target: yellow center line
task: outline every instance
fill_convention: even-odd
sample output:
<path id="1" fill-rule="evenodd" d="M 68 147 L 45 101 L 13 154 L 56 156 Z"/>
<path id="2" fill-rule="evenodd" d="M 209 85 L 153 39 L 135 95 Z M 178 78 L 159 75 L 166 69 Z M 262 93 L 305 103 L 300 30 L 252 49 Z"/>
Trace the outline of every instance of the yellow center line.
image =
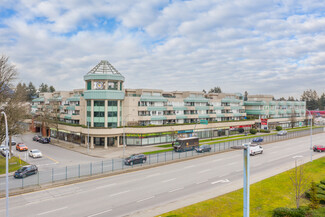
<path id="1" fill-rule="evenodd" d="M 48 158 L 56 163 L 58 163 L 60 162 L 46 155 L 42 155 Z"/>

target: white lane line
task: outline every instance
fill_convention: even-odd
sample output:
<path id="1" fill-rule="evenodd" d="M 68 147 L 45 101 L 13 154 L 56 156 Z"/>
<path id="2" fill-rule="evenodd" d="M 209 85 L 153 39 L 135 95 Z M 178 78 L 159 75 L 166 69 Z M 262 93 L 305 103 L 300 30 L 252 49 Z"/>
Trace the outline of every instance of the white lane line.
<path id="1" fill-rule="evenodd" d="M 201 184 L 205 182 L 207 182 L 207 180 L 199 182 L 195 183 L 197 184 Z"/>
<path id="2" fill-rule="evenodd" d="M 126 190 L 128 191 L 125 191 L 113 194 L 109 195 L 112 197 L 115 196 L 129 192 L 130 192 L 130 190 Z"/>
<path id="3" fill-rule="evenodd" d="M 196 166 L 192 165 L 191 166 L 187 166 L 183 168 L 185 169 L 192 168 Z"/>
<path id="4" fill-rule="evenodd" d="M 140 202 L 148 200 L 154 198 L 154 196 L 153 196 L 140 200 L 136 201 L 139 202 Z"/>
<path id="5" fill-rule="evenodd" d="M 235 172 L 241 172 L 243 170 L 239 169 L 241 170 L 235 170 Z"/>
<path id="6" fill-rule="evenodd" d="M 221 161 L 223 159 L 217 159 L 215 160 L 211 160 L 214 162 Z"/>
<path id="7" fill-rule="evenodd" d="M 94 189 L 99 189 L 106 188 L 116 185 L 116 183 L 112 183 L 112 184 L 105 185 L 97 187 Z"/>
<path id="8" fill-rule="evenodd" d="M 210 171 L 212 169 L 205 169 L 207 170 L 203 170 L 199 172 L 197 173 L 199 174 L 204 173 Z"/>
<path id="9" fill-rule="evenodd" d="M 92 217 L 106 213 L 112 211 L 112 209 L 111 209 L 98 213 L 91 215 L 87 216 L 89 217 Z"/>
<path id="10" fill-rule="evenodd" d="M 179 188 L 169 191 L 170 193 L 180 190 L 184 189 L 184 187 L 180 188 Z"/>
<path id="11" fill-rule="evenodd" d="M 161 174 L 162 173 L 157 173 L 155 174 L 154 174 L 146 176 L 146 178 L 157 176 Z"/>
<path id="12" fill-rule="evenodd" d="M 54 210 L 52 210 L 45 212 L 37 214 L 38 215 L 43 215 L 54 212 L 65 209 L 69 208 L 67 207 L 62 207 Z"/>
<path id="13" fill-rule="evenodd" d="M 229 166 L 234 165 L 239 163 L 236 162 L 231 163 L 226 165 Z"/>
<path id="14" fill-rule="evenodd" d="M 231 182 L 227 179 L 223 180 L 219 180 L 214 182 L 211 182 L 211 184 L 224 183 Z"/>
<path id="15" fill-rule="evenodd" d="M 175 178 L 171 178 L 173 179 L 170 179 L 162 181 L 164 183 L 169 182 L 177 179 Z"/>

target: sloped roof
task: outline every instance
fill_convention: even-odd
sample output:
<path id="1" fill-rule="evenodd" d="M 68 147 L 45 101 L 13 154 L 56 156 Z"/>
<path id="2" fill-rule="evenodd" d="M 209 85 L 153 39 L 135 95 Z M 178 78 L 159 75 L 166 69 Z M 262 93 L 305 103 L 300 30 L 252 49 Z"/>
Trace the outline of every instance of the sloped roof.
<path id="1" fill-rule="evenodd" d="M 88 72 L 87 74 L 121 74 L 106 60 L 102 60 L 101 62 L 96 65 L 93 69 Z"/>

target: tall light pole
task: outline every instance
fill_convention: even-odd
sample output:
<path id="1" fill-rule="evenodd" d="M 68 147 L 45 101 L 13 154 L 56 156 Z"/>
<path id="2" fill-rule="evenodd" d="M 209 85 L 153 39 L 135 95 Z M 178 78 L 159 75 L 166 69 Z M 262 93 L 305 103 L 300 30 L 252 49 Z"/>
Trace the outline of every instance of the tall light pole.
<path id="1" fill-rule="evenodd" d="M 244 160 L 243 175 L 243 186 L 244 190 L 243 197 L 244 201 L 243 208 L 243 216 L 245 217 L 249 217 L 250 212 L 250 149 L 251 143 L 247 143 L 240 146 L 234 146 L 230 148 L 237 149 L 242 149 L 244 150 L 243 155 Z"/>
<path id="2" fill-rule="evenodd" d="M 312 163 L 312 154 L 313 150 L 312 149 L 312 115 L 310 111 L 308 109 L 307 111 L 309 112 L 310 120 L 310 160 Z"/>
<path id="3" fill-rule="evenodd" d="M 8 130 L 7 117 L 4 111 L 2 111 L 1 114 L 3 114 L 5 118 L 6 134 L 6 139 L 5 144 L 6 144 L 5 148 L 6 152 L 5 151 L 6 159 L 6 217 L 9 217 L 9 188 L 8 171 L 8 166 L 9 150 L 9 144 Z"/>

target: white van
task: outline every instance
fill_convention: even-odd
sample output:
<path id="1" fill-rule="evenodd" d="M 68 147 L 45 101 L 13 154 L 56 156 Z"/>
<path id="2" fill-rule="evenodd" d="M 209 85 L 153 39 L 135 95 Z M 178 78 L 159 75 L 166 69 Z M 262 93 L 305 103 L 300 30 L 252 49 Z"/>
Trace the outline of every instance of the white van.
<path id="1" fill-rule="evenodd" d="M 250 155 L 254 155 L 253 156 L 260 153 L 261 155 L 263 152 L 263 148 L 259 145 L 255 146 L 251 146 L 250 149 Z"/>

